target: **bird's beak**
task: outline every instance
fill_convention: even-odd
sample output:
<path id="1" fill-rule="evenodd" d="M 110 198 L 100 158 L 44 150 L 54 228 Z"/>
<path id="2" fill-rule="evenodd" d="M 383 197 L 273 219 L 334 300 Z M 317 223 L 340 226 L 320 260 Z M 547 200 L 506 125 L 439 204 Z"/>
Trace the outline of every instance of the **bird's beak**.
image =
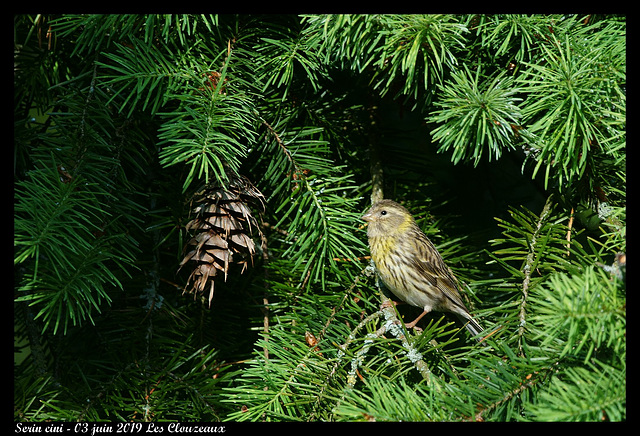
<path id="1" fill-rule="evenodd" d="M 367 213 L 361 217 L 361 219 L 368 222 L 372 220 L 372 215 L 371 213 Z"/>

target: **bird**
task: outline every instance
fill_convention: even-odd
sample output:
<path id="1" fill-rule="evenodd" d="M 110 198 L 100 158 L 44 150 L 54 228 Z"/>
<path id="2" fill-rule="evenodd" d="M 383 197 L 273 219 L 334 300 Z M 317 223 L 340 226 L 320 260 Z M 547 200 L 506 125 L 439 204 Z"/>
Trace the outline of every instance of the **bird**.
<path id="1" fill-rule="evenodd" d="M 374 203 L 362 218 L 367 224 L 368 242 L 372 259 L 379 277 L 385 286 L 399 299 L 409 304 L 423 309 L 422 313 L 413 321 L 404 325 L 409 329 L 414 328 L 420 319 L 433 310 L 440 312 L 447 312 L 455 314 L 473 336 L 477 337 L 483 330 L 479 323 L 474 319 L 460 297 L 457 281 L 449 267 L 445 263 L 437 249 L 417 224 L 411 213 L 404 206 L 390 199 L 384 199 Z"/>

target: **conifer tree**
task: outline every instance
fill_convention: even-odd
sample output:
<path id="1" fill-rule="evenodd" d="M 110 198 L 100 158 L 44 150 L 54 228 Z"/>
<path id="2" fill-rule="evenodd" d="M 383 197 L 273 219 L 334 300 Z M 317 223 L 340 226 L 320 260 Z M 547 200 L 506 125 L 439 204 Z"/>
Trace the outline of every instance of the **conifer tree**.
<path id="1" fill-rule="evenodd" d="M 15 15 L 14 24 L 14 420 L 25 421 L 624 421 L 626 410 L 626 18 L 613 15 Z M 417 308 L 381 304 L 391 297 L 378 284 L 369 261 L 362 212 L 380 197 L 396 199 L 411 211 L 460 281 L 464 302 L 486 329 L 484 341 L 476 344 L 450 315 L 433 312 L 420 321 L 420 330 L 405 330 L 403 320 L 417 316 Z"/>

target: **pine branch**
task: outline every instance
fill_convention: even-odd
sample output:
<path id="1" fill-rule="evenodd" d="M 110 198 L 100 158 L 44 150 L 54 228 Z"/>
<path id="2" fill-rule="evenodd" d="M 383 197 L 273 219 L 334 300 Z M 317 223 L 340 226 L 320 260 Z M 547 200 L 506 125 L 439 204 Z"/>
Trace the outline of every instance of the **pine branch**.
<path id="1" fill-rule="evenodd" d="M 510 54 L 517 63 L 528 61 L 539 53 L 541 45 L 556 31 L 549 25 L 549 21 L 560 22 L 564 18 L 560 16 L 550 16 L 548 20 L 541 20 L 539 16 L 534 15 L 506 14 L 504 15 L 490 15 L 485 17 L 485 22 L 478 28 L 486 38 L 485 43 L 493 47 L 495 57 Z"/>
<path id="2" fill-rule="evenodd" d="M 514 369 L 513 371 L 505 370 L 502 366 L 501 361 L 492 356 L 479 365 L 474 365 L 465 373 L 469 378 L 477 381 L 483 392 L 471 394 L 479 401 L 475 413 L 463 417 L 463 421 L 470 421 L 481 422 L 493 414 L 502 416 L 504 421 L 509 421 L 510 417 L 519 413 L 516 409 L 522 401 L 542 386 L 546 384 L 556 369 L 553 365 L 547 367 L 533 366 L 528 359 L 511 358 L 510 363 Z M 499 353 L 507 351 L 506 355 L 510 354 L 506 348 L 500 347 Z"/>
<path id="3" fill-rule="evenodd" d="M 503 233 L 504 237 L 490 241 L 494 246 L 502 245 L 488 255 L 511 275 L 513 281 L 508 284 L 518 290 L 512 307 L 515 311 L 504 306 L 509 318 L 512 317 L 518 328 L 518 348 L 521 355 L 525 353 L 524 344 L 528 329 L 529 315 L 528 311 L 529 297 L 531 290 L 537 287 L 550 274 L 558 270 L 573 270 L 579 268 L 566 253 L 566 237 L 567 227 L 563 225 L 564 217 L 557 218 L 551 214 L 554 204 L 552 194 L 547 200 L 539 216 L 528 211 L 523 212 L 511 210 L 512 223 L 497 218 L 499 226 L 505 229 Z M 576 239 L 572 240 L 571 253 L 580 246 Z M 519 267 L 515 266 L 510 262 L 520 262 Z"/>
<path id="4" fill-rule="evenodd" d="M 626 386 L 625 377 L 626 371 L 600 363 L 589 363 L 584 367 L 569 368 L 562 376 L 555 376 L 539 396 L 542 401 L 532 405 L 529 412 L 537 420 L 550 422 L 567 421 L 595 421 L 624 421 L 626 414 Z"/>
<path id="5" fill-rule="evenodd" d="M 357 258 L 351 247 L 363 245 L 353 233 L 353 224 L 356 213 L 352 211 L 355 201 L 344 197 L 339 193 L 354 191 L 350 176 L 339 175 L 340 168 L 336 168 L 331 158 L 326 157 L 328 150 L 326 141 L 313 139 L 316 134 L 322 134 L 322 129 L 303 129 L 290 133 L 287 146 L 281 134 L 276 133 L 276 129 L 263 120 L 263 124 L 267 127 L 269 134 L 275 139 L 266 144 L 271 152 L 266 175 L 278 175 L 276 187 L 270 188 L 271 193 L 279 202 L 275 213 L 280 213 L 279 220 L 273 227 L 279 228 L 288 221 L 285 242 L 289 246 L 282 255 L 294 259 L 296 268 L 301 267 L 301 275 L 300 288 L 305 289 L 310 280 L 317 281 L 324 287 L 328 270 L 334 270 L 338 267 L 335 259 L 344 258 L 353 259 Z"/>
<path id="6" fill-rule="evenodd" d="M 596 353 L 601 360 L 609 360 L 610 356 L 625 356 L 626 311 L 620 293 L 622 285 L 621 280 L 593 266 L 588 266 L 584 271 L 570 275 L 557 273 L 553 275 L 532 294 L 533 303 L 531 319 L 533 331 L 547 355 L 560 359 L 575 358 L 588 363 Z"/>
<path id="7" fill-rule="evenodd" d="M 309 41 L 304 34 L 299 34 L 293 26 L 280 28 L 274 27 L 268 35 L 260 38 L 260 42 L 256 47 L 256 53 L 268 60 L 263 64 L 259 66 L 255 76 L 263 85 L 263 92 L 271 88 L 282 89 L 281 96 L 282 102 L 287 99 L 291 87 L 294 83 L 294 79 L 300 80 L 299 75 L 304 72 L 307 81 L 314 91 L 318 91 L 318 84 L 321 78 L 325 74 L 318 59 L 318 53 L 309 46 Z"/>
<path id="8" fill-rule="evenodd" d="M 44 329 L 52 328 L 55 333 L 61 326 L 65 332 L 70 324 L 80 324 L 86 320 L 93 322 L 92 311 L 100 311 L 101 304 L 110 302 L 109 289 L 123 287 L 118 276 L 128 274 L 133 265 L 136 252 L 135 243 L 128 234 L 139 220 L 134 216 L 139 205 L 127 198 L 132 186 L 120 176 L 124 164 L 121 149 L 125 132 L 116 125 L 104 103 L 105 95 L 96 83 L 97 70 L 94 64 L 91 80 L 81 92 L 70 92 L 57 101 L 63 111 L 50 114 L 55 120 L 55 127 L 42 134 L 42 143 L 31 152 L 36 166 L 24 180 L 17 182 L 15 244 L 18 248 L 14 261 L 16 265 L 28 262 L 30 271 L 25 274 L 19 289 L 28 293 L 18 298 L 40 307 L 36 319 L 42 318 Z"/>
<path id="9" fill-rule="evenodd" d="M 527 131 L 536 138 L 534 148 L 537 154 L 533 175 L 545 166 L 545 186 L 550 186 L 551 180 L 557 180 L 561 189 L 571 187 L 577 179 L 592 183 L 588 173 L 594 162 L 605 151 L 603 145 L 617 140 L 618 129 L 603 129 L 603 120 L 609 118 L 602 110 L 607 106 L 619 104 L 625 97 L 620 88 L 624 83 L 624 78 L 617 73 L 624 69 L 625 59 L 621 52 L 624 48 L 623 34 L 614 22 L 605 27 L 598 23 L 593 25 L 584 26 L 576 31 L 550 35 L 547 42 L 541 45 L 541 56 L 548 59 L 547 63 L 534 62 L 526 63 L 527 71 L 516 80 L 527 97 L 522 109 L 523 122 L 528 124 Z M 602 69 L 606 65 L 611 65 L 611 71 L 607 74 Z M 602 80 L 603 75 L 610 76 L 610 81 Z M 608 35 L 606 43 L 599 38 Z"/>
<path id="10" fill-rule="evenodd" d="M 552 196 L 549 196 L 544 206 L 537 224 L 529 242 L 529 249 L 523 269 L 524 279 L 522 285 L 522 296 L 520 305 L 519 316 L 520 321 L 518 330 L 520 355 L 524 353 L 522 346 L 522 339 L 525 333 L 526 317 L 526 313 L 525 308 L 528 300 L 529 290 L 531 280 L 532 268 L 536 261 L 536 253 L 538 250 L 537 243 L 540 236 L 540 232 L 550 212 L 552 204 Z"/>
<path id="11" fill-rule="evenodd" d="M 445 407 L 439 407 L 438 396 L 423 386 L 410 383 L 403 378 L 398 381 L 392 381 L 382 378 L 372 378 L 364 382 L 369 393 L 351 392 L 346 401 L 338 406 L 335 411 L 338 421 L 396 422 L 450 421 L 450 415 Z"/>
<path id="12" fill-rule="evenodd" d="M 377 60 L 376 53 L 379 49 L 384 38 L 383 29 L 384 17 L 373 15 L 349 14 L 345 15 L 337 15 L 303 16 L 303 22 L 305 26 L 304 32 L 307 36 L 310 46 L 324 54 L 325 63 L 337 63 L 342 69 L 351 69 L 359 73 L 363 73 Z"/>
<path id="13" fill-rule="evenodd" d="M 255 110 L 251 99 L 242 89 L 234 87 L 236 80 L 228 77 L 229 67 L 235 55 L 229 44 L 219 56 L 225 56 L 222 69 L 209 74 L 209 83 L 199 90 L 193 89 L 190 94 L 185 94 L 182 89 L 179 94 L 171 95 L 181 102 L 181 107 L 175 111 L 163 115 L 167 120 L 160 129 L 160 144 L 167 145 L 160 151 L 160 163 L 165 166 L 180 164 L 188 164 L 189 171 L 183 186 L 183 192 L 196 180 L 203 180 L 205 184 L 214 182 L 223 186 L 229 181 L 227 170 L 237 174 L 242 161 L 247 156 L 247 150 L 252 144 L 256 135 L 253 127 Z"/>
<path id="14" fill-rule="evenodd" d="M 493 78 L 481 78 L 481 67 L 477 67 L 473 75 L 465 64 L 465 69 L 451 74 L 452 79 L 439 87 L 443 95 L 435 105 L 441 107 L 428 118 L 429 122 L 440 123 L 432 132 L 433 138 L 440 143 L 440 151 L 452 151 L 451 159 L 454 164 L 461 161 L 472 160 L 476 166 L 485 152 L 490 160 L 500 158 L 503 153 L 515 148 L 514 144 L 520 136 L 525 134 L 520 125 L 520 110 L 516 104 L 522 99 L 516 97 L 519 90 L 513 86 L 513 80 L 503 73 Z"/>

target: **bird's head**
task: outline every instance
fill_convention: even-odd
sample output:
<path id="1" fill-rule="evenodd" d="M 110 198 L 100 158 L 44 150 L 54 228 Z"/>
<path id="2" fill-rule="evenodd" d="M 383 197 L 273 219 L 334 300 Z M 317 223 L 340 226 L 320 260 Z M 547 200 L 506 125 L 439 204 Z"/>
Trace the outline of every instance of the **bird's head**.
<path id="1" fill-rule="evenodd" d="M 369 237 L 386 236 L 392 236 L 396 234 L 404 233 L 414 222 L 412 215 L 406 208 L 392 200 L 385 199 L 377 202 L 362 217 L 363 220 L 368 222 L 368 228 L 367 232 Z"/>

